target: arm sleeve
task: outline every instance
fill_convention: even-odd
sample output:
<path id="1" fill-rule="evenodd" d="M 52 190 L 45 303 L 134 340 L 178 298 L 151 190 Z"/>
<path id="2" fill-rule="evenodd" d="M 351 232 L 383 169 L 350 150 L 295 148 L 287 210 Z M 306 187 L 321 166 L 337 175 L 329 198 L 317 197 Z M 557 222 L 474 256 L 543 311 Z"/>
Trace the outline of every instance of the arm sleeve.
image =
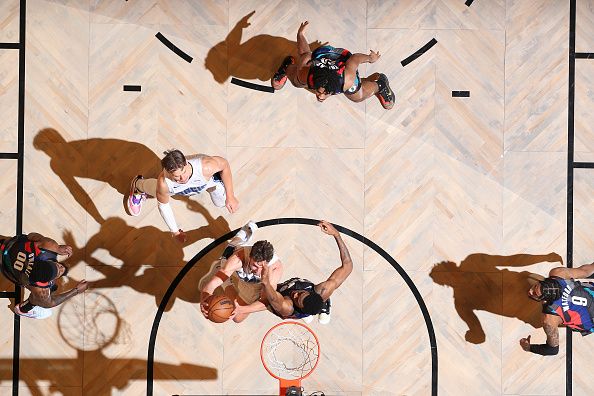
<path id="1" fill-rule="evenodd" d="M 531 345 L 530 346 L 530 352 L 541 355 L 545 356 L 549 356 L 558 354 L 559 350 L 559 346 L 553 347 L 547 344 L 533 344 Z"/>
<path id="2" fill-rule="evenodd" d="M 158 202 L 158 208 L 161 215 L 164 220 L 169 228 L 171 232 L 177 232 L 179 231 L 173 212 L 169 203 L 164 204 L 160 202 Z"/>

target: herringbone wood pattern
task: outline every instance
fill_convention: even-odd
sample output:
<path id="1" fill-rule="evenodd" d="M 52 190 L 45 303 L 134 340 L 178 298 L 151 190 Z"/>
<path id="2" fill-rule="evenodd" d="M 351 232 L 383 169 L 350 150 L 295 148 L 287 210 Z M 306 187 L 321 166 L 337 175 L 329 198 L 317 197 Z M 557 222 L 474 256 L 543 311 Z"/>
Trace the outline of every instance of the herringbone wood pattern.
<path id="1" fill-rule="evenodd" d="M 182 266 L 211 241 L 248 221 L 282 217 L 324 218 L 364 235 L 386 250 L 410 276 L 427 305 L 436 334 L 439 358 L 439 395 L 528 394 L 555 395 L 564 393 L 565 337 L 561 331 L 561 353 L 556 357 L 540 357 L 522 352 L 517 340 L 531 333 L 535 342 L 544 342 L 537 306 L 525 297 L 528 276 L 545 274 L 565 257 L 568 4 L 554 0 L 476 1 L 468 8 L 463 0 L 321 1 L 306 0 L 222 1 L 161 0 L 123 1 L 41 0 L 27 3 L 26 143 L 24 232 L 37 231 L 74 246 L 70 277 L 60 288 L 67 290 L 83 277 L 94 282 L 94 289 L 54 309 L 54 316 L 44 321 L 21 320 L 21 394 L 104 395 L 145 393 L 147 342 L 157 306 Z M 322 356 L 316 372 L 303 383 L 307 391 L 321 390 L 329 394 L 362 395 L 390 394 L 427 395 L 431 390 L 429 337 L 417 301 L 396 271 L 372 249 L 345 235 L 356 268 L 334 296 L 330 325 L 311 324 L 321 342 Z M 222 250 L 221 245 L 195 265 L 177 288 L 161 319 L 155 352 L 155 394 L 274 394 L 278 383 L 264 371 L 257 353 L 261 337 L 279 319 L 268 313 L 256 313 L 241 324 L 213 324 L 202 319 L 198 305 L 198 283 Z M 309 20 L 307 39 L 366 53 L 372 48 L 383 55 L 377 63 L 360 65 L 360 76 L 385 72 L 398 99 L 394 110 L 385 111 L 375 98 L 357 104 L 339 96 L 319 104 L 311 93 L 288 86 L 272 95 L 229 84 L 231 76 L 265 85 L 286 54 L 295 52 L 295 33 L 302 20 Z M 207 195 L 171 202 L 179 224 L 188 232 L 189 241 L 183 246 L 170 237 L 151 198 L 138 218 L 125 215 L 123 204 L 132 175 L 156 176 L 162 151 L 174 147 L 189 153 L 217 154 L 229 158 L 241 211 L 233 215 L 214 207 Z M 300 275 L 319 283 L 340 263 L 335 243 L 313 226 L 283 225 L 260 229 L 255 238 L 271 240 L 285 265 L 284 279 Z M 1 50 L 0 61 L 0 151 L 12 151 L 16 145 L 17 50 Z M 574 265 L 592 261 L 592 171 L 577 170 L 574 201 Z M 576 71 L 576 160 L 594 160 L 590 119 L 592 74 L 591 60 L 578 60 Z M 14 234 L 16 161 L 1 159 L 2 184 L 2 234 Z M 593 386 L 588 352 L 591 341 L 574 334 L 574 394 L 587 394 Z M 591 28 L 593 1 L 578 1 L 577 51 L 593 52 Z M 0 42 L 18 40 L 18 1 L 0 3 Z M 0 341 L 0 393 L 11 388 L 11 326 Z M 194 59 L 190 64 L 179 58 L 153 36 L 159 31 Z M 436 37 L 438 44 L 405 68 L 399 62 Z M 452 98 L 451 90 L 470 90 L 470 98 Z M 123 92 L 124 84 L 142 85 L 142 92 Z"/>

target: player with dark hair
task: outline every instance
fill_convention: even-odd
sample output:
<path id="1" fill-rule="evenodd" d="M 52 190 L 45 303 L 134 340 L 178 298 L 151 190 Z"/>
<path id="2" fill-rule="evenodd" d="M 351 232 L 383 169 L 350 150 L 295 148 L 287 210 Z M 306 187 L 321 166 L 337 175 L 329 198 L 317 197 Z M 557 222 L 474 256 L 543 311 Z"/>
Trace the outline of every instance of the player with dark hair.
<path id="1" fill-rule="evenodd" d="M 273 282 L 279 282 L 283 268 L 282 263 L 275 253 L 272 244 L 265 240 L 258 241 L 251 246 L 247 246 L 257 226 L 254 222 L 248 222 L 229 243 L 220 261 L 211 271 L 211 276 L 205 282 L 201 289 L 201 310 L 205 317 L 208 317 L 208 300 L 218 286 L 222 286 L 227 296 L 236 301 L 236 310 L 232 318 L 237 324 L 245 319 L 250 313 L 260 310 L 260 306 L 252 304 L 261 299 L 263 286 L 261 280 L 262 272 L 265 268 Z M 237 307 L 247 307 L 239 312 Z"/>
<path id="2" fill-rule="evenodd" d="M 369 55 L 358 53 L 353 54 L 347 50 L 326 45 L 318 48 L 312 52 L 304 35 L 304 31 L 309 22 L 305 21 L 301 24 L 297 34 L 297 48 L 299 56 L 296 62 L 292 56 L 287 56 L 271 80 L 272 87 L 276 90 L 282 89 L 288 79 L 296 88 L 306 88 L 315 94 L 318 101 L 322 102 L 330 96 L 344 93 L 347 98 L 355 102 L 361 102 L 376 94 L 384 109 L 391 109 L 395 102 L 395 96 L 389 85 L 388 79 L 384 74 L 378 73 L 366 78 L 360 78 L 357 67 L 362 63 L 375 63 L 380 57 L 379 52 L 370 51 Z"/>
<path id="3" fill-rule="evenodd" d="M 543 303 L 543 329 L 547 337 L 545 344 L 530 344 L 530 336 L 521 339 L 520 344 L 524 350 L 543 355 L 556 355 L 559 350 L 559 326 L 565 326 L 584 335 L 594 333 L 594 279 L 590 278 L 594 273 L 594 263 L 574 268 L 557 267 L 551 270 L 548 278 L 533 285 L 528 292 L 529 297 Z"/>
<path id="4" fill-rule="evenodd" d="M 68 257 L 72 254 L 72 248 L 67 245 L 60 245 L 52 239 L 37 233 L 31 233 L 27 235 L 18 235 L 12 238 L 0 241 L 0 252 L 2 256 L 1 271 L 4 276 L 17 285 L 31 290 L 28 300 L 14 306 L 14 312 L 21 316 L 39 319 L 43 319 L 51 316 L 51 310 L 47 309 L 58 305 L 75 295 L 85 291 L 89 285 L 84 279 L 76 285 L 76 287 L 67 292 L 59 294 L 52 294 L 58 288 L 54 281 L 67 274 L 68 268 L 57 261 L 57 255 L 64 255 Z"/>
<path id="5" fill-rule="evenodd" d="M 139 216 L 143 204 L 147 196 L 156 197 L 160 214 L 174 236 L 182 243 L 186 241 L 186 235 L 182 229 L 178 227 L 169 202 L 171 195 L 178 195 L 189 196 L 198 194 L 205 190 L 209 193 L 213 204 L 217 207 L 226 207 L 230 213 L 234 213 L 239 207 L 239 202 L 234 194 L 231 171 L 228 161 L 224 158 L 217 156 L 196 155 L 185 157 L 181 151 L 174 149 L 165 152 L 165 157 L 160 161 L 163 169 L 156 179 L 144 179 L 141 174 L 132 179 L 130 192 L 127 201 L 129 213 L 133 216 Z"/>
<path id="6" fill-rule="evenodd" d="M 311 321 L 313 315 L 319 314 L 319 322 L 326 325 L 330 320 L 330 296 L 347 278 L 352 272 L 353 264 L 348 250 L 340 234 L 331 223 L 323 220 L 318 224 L 323 232 L 334 237 L 340 253 L 341 265 L 335 269 L 326 281 L 316 284 L 306 279 L 292 278 L 282 283 L 277 285 L 265 268 L 262 278 L 266 299 L 272 312 L 284 319 L 292 318 L 296 319 L 302 318 L 307 322 Z"/>

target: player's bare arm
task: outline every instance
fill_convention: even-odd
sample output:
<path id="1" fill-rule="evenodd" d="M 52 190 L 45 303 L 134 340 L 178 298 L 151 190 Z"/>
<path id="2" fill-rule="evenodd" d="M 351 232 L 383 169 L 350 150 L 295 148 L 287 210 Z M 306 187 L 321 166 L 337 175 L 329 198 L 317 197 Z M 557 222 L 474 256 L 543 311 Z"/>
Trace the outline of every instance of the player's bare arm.
<path id="1" fill-rule="evenodd" d="M 315 286 L 316 292 L 321 295 L 324 300 L 327 300 L 331 295 L 346 279 L 352 273 L 353 265 L 349 252 L 340 234 L 334 227 L 332 224 L 324 220 L 323 220 L 318 224 L 323 232 L 334 237 L 339 249 L 341 262 L 341 266 L 334 270 L 333 272 L 327 280 Z"/>
<path id="2" fill-rule="evenodd" d="M 72 247 L 68 245 L 61 245 L 57 243 L 54 239 L 44 236 L 38 233 L 30 233 L 26 236 L 29 240 L 35 242 L 38 247 L 42 249 L 48 250 L 56 253 L 59 255 L 64 255 L 68 257 L 72 256 Z"/>
<path id="3" fill-rule="evenodd" d="M 554 276 L 559 277 L 565 279 L 574 279 L 587 278 L 594 274 L 594 263 L 590 264 L 586 264 L 576 268 L 571 268 L 561 267 L 555 268 L 550 271 L 549 276 Z"/>
<path id="4" fill-rule="evenodd" d="M 51 308 L 59 305 L 78 294 L 84 292 L 88 288 L 88 284 L 84 279 L 72 289 L 61 294 L 53 295 L 48 288 L 29 287 L 31 293 L 29 299 L 30 303 L 45 308 Z"/>
<path id="5" fill-rule="evenodd" d="M 311 53 L 309 45 L 304 33 L 305 30 L 308 25 L 308 21 L 303 21 L 300 26 L 297 33 L 297 46 L 299 57 L 296 63 L 298 67 L 302 67 L 306 65 L 310 61 L 311 57 Z"/>
<path id="6" fill-rule="evenodd" d="M 210 179 L 215 173 L 220 172 L 221 178 L 223 182 L 226 194 L 226 201 L 225 205 L 231 214 L 232 213 L 236 212 L 239 207 L 239 202 L 235 196 L 234 192 L 231 169 L 229 163 L 224 157 L 217 156 L 202 157 L 202 170 L 205 178 Z"/>
<path id="7" fill-rule="evenodd" d="M 278 279 L 273 283 L 276 275 L 273 270 L 264 266 L 262 270 L 262 280 L 264 295 L 265 298 L 276 313 L 283 317 L 287 317 L 293 313 L 293 303 L 290 298 L 282 296 L 276 289 L 277 284 L 281 274 L 278 274 Z"/>
<path id="8" fill-rule="evenodd" d="M 201 291 L 200 300 L 200 305 L 202 313 L 207 317 L 209 308 L 206 300 L 213 294 L 214 290 L 224 282 L 236 271 L 240 269 L 242 265 L 242 261 L 235 252 L 230 258 L 226 260 L 220 270 L 215 273 L 209 281 L 205 283 Z"/>

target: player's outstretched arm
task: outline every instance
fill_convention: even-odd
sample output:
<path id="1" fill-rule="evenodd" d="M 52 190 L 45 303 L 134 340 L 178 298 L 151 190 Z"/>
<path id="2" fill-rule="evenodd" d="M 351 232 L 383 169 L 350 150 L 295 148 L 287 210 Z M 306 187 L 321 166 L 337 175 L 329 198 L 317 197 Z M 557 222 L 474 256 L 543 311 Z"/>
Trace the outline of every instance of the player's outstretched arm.
<path id="1" fill-rule="evenodd" d="M 262 281 L 264 292 L 264 296 L 265 298 L 276 313 L 283 317 L 289 317 L 293 312 L 293 304 L 291 300 L 282 296 L 276 289 L 277 283 L 278 280 L 273 283 L 273 279 L 280 277 L 280 273 L 275 273 L 275 270 L 270 269 L 265 265 L 262 270 Z"/>
<path id="2" fill-rule="evenodd" d="M 594 263 L 590 264 L 586 264 L 576 268 L 570 268 L 560 267 L 552 269 L 549 274 L 551 276 L 555 276 L 566 279 L 572 278 L 573 279 L 587 278 L 594 274 Z"/>
<path id="3" fill-rule="evenodd" d="M 352 273 L 353 265 L 349 252 L 340 234 L 334 227 L 332 224 L 324 220 L 323 220 L 318 224 L 323 232 L 334 237 L 339 249 L 341 262 L 341 266 L 334 270 L 330 276 L 326 281 L 319 284 L 315 287 L 317 293 L 321 295 L 324 300 L 327 300 L 330 296 L 346 279 Z"/>
<path id="4" fill-rule="evenodd" d="M 239 257 L 234 253 L 229 259 L 227 259 L 219 271 L 218 271 L 205 283 L 200 292 L 200 304 L 202 313 L 207 317 L 209 308 L 206 300 L 213 294 L 214 290 L 229 278 L 233 273 L 235 271 L 241 268 L 242 263 Z"/>
<path id="5" fill-rule="evenodd" d="M 521 339 L 520 342 L 521 347 L 526 351 L 546 356 L 558 354 L 559 348 L 559 334 L 558 327 L 562 321 L 558 316 L 545 314 L 543 318 L 543 329 L 545 332 L 547 339 L 545 344 L 530 344 L 530 336 Z"/>
<path id="6" fill-rule="evenodd" d="M 312 54 L 307 39 L 305 38 L 304 31 L 308 25 L 308 21 L 303 21 L 300 26 L 297 33 L 297 44 L 298 58 L 296 62 L 297 67 L 302 67 L 306 66 L 311 59 Z"/>
<path id="7" fill-rule="evenodd" d="M 56 295 L 52 295 L 49 289 L 47 288 L 30 287 L 31 294 L 28 300 L 34 305 L 40 306 L 44 308 L 51 308 L 59 305 L 65 301 L 71 298 L 80 293 L 84 292 L 88 288 L 88 284 L 84 279 L 72 289 L 66 292 Z"/>
<path id="8" fill-rule="evenodd" d="M 26 236 L 29 240 L 35 242 L 39 248 L 54 252 L 60 255 L 65 255 L 69 258 L 72 254 L 72 247 L 68 245 L 60 245 L 54 240 L 52 238 L 46 237 L 38 233 L 30 233 Z"/>

